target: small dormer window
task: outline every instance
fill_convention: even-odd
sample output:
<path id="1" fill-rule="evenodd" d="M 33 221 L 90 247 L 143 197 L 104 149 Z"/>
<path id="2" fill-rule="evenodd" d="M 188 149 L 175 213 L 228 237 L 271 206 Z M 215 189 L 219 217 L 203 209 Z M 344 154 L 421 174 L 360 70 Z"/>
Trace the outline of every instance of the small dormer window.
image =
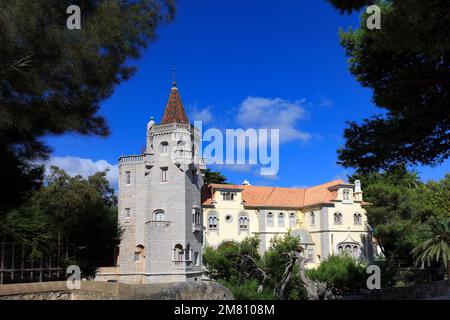
<path id="1" fill-rule="evenodd" d="M 224 192 L 223 194 L 222 192 L 223 200 L 226 201 L 233 201 L 235 196 L 235 193 L 233 192 Z"/>
<path id="2" fill-rule="evenodd" d="M 350 200 L 351 191 L 348 189 L 344 189 L 343 192 L 343 200 Z"/>

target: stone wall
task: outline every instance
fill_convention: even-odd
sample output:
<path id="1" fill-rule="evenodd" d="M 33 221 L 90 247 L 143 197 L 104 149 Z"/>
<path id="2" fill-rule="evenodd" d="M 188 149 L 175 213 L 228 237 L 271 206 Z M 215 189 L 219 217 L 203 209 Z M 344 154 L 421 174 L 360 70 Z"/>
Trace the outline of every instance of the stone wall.
<path id="1" fill-rule="evenodd" d="M 59 281 L 57 282 L 47 282 L 24 284 L 9 284 L 0 286 L 0 300 L 181 300 L 232 300 L 233 296 L 231 292 L 219 283 L 207 281 L 191 282 L 148 284 L 138 285 L 110 282 L 82 281 L 80 289 L 68 290 L 65 281 Z"/>

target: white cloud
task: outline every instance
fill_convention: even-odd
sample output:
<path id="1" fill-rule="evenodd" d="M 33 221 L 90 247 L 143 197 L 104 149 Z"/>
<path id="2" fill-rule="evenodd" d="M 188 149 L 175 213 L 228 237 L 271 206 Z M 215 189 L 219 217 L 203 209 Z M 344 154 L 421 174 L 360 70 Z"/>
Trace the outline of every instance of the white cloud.
<path id="1" fill-rule="evenodd" d="M 247 97 L 240 105 L 236 119 L 238 124 L 246 128 L 255 128 L 280 129 L 280 142 L 286 142 L 295 140 L 305 142 L 311 138 L 311 134 L 300 130 L 296 126 L 297 122 L 305 117 L 306 112 L 303 106 L 305 100 L 290 101 L 278 98 L 273 99 L 258 97 Z"/>
<path id="2" fill-rule="evenodd" d="M 192 112 L 191 113 L 190 119 L 194 121 L 201 121 L 204 123 L 202 124 L 207 124 L 211 122 L 213 118 L 212 114 L 209 107 L 207 107 L 203 109 L 197 109 L 197 107 L 194 107 Z"/>
<path id="3" fill-rule="evenodd" d="M 322 97 L 319 102 L 318 107 L 322 107 L 326 108 L 334 106 L 334 101 L 325 97 Z"/>
<path id="4" fill-rule="evenodd" d="M 106 160 L 102 160 L 94 161 L 90 159 L 84 158 L 65 156 L 67 157 L 52 157 L 45 163 L 46 171 L 49 172 L 50 166 L 56 166 L 65 171 L 72 176 L 80 175 L 84 177 L 87 177 L 96 173 L 96 172 L 103 171 L 109 169 L 106 177 L 112 186 L 116 188 L 118 184 L 118 165 L 113 165 L 109 164 Z"/>

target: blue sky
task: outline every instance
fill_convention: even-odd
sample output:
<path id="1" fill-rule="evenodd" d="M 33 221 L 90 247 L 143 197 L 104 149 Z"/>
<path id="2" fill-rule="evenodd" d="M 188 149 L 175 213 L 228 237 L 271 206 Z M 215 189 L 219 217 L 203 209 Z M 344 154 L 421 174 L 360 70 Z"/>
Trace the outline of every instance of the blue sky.
<path id="1" fill-rule="evenodd" d="M 323 183 L 336 178 L 344 178 L 352 171 L 336 165 L 337 150 L 344 142 L 342 135 L 347 120 L 359 121 L 381 111 L 371 104 L 371 91 L 359 85 L 348 71 L 344 50 L 339 46 L 338 28 L 358 27 L 358 16 L 341 15 L 324 0 L 311 1 L 301 0 L 266 1 L 180 0 L 175 21 L 158 29 L 158 37 L 143 53 L 142 58 L 134 62 L 139 69 L 133 78 L 117 87 L 113 95 L 102 104 L 101 113 L 109 123 L 111 135 L 106 138 L 65 135 L 46 139 L 54 151 L 52 162 L 73 173 L 89 174 L 109 165 L 113 167 L 112 180 L 116 179 L 115 173 L 118 156 L 139 153 L 145 142 L 146 125 L 151 115 L 157 122 L 161 119 L 171 86 L 171 67 L 175 63 L 177 71 L 176 78 L 185 109 L 191 119 L 205 119 L 205 127 L 238 128 L 249 124 L 262 126 L 269 122 L 281 128 L 280 169 L 278 175 L 269 179 L 259 175 L 259 170 L 251 167 L 220 168 L 231 182 L 239 183 L 246 179 L 255 185 L 306 186 Z M 450 161 L 438 167 L 418 167 L 424 180 L 442 178 L 450 169 Z M 253 100 L 261 111 L 257 118 L 249 120 L 246 111 Z M 296 111 L 296 116 L 287 119 L 280 114 L 287 109 Z"/>

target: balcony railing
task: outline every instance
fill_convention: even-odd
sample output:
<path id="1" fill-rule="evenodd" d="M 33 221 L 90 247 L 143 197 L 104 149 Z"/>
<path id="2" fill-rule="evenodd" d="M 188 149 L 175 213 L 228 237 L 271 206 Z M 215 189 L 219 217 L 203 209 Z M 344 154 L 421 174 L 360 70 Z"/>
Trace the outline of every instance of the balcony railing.
<path id="1" fill-rule="evenodd" d="M 193 233 L 194 232 L 201 232 L 203 229 L 202 225 L 197 223 L 193 223 L 192 226 Z"/>
<path id="2" fill-rule="evenodd" d="M 119 158 L 119 163 L 122 164 L 132 164 L 145 163 L 149 163 L 151 164 L 154 160 L 154 155 L 149 153 L 144 153 L 146 154 L 140 155 L 123 156 Z"/>
<path id="3" fill-rule="evenodd" d="M 152 226 L 160 228 L 166 228 L 170 226 L 171 222 L 172 221 L 160 221 L 150 220 L 152 221 L 147 221 L 146 224 L 150 224 Z"/>

